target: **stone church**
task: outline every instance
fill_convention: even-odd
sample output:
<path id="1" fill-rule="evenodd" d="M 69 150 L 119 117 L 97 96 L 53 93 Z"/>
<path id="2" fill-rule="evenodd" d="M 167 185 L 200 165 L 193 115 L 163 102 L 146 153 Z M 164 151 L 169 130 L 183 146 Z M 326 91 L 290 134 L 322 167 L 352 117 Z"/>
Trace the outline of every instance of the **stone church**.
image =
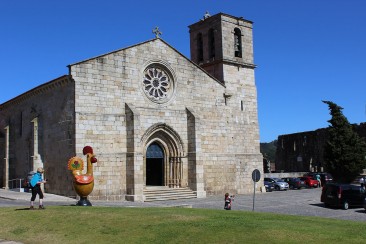
<path id="1" fill-rule="evenodd" d="M 219 13 L 212 16 L 206 14 L 201 20 L 189 26 L 191 59 L 187 58 L 161 38 L 157 29 L 155 38 L 132 46 L 68 65 L 68 74 L 45 83 L 0 105 L 0 123 L 1 187 L 8 188 L 11 180 L 25 177 L 27 173 L 41 166 L 45 168 L 45 178 L 49 179 L 45 187 L 45 192 L 68 196 L 77 196 L 72 187 L 72 176 L 67 167 L 68 160 L 75 155 L 83 158 L 82 150 L 85 145 L 92 146 L 99 161 L 93 165 L 95 183 L 90 199 L 146 201 L 146 190 L 152 187 L 190 190 L 199 198 L 212 194 L 243 194 L 253 192 L 252 170 L 257 169 L 263 172 L 262 158 L 259 145 L 259 129 L 257 111 L 257 94 L 254 74 L 252 22 L 239 17 Z"/>

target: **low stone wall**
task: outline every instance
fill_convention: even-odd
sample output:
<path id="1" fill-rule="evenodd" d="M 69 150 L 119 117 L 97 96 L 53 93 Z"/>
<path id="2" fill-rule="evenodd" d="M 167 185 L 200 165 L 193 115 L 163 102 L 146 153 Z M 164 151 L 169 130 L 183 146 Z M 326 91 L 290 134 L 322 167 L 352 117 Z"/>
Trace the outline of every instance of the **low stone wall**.
<path id="1" fill-rule="evenodd" d="M 282 173 L 265 173 L 263 177 L 266 178 L 277 178 L 294 177 L 301 177 L 308 172 L 284 172 Z"/>

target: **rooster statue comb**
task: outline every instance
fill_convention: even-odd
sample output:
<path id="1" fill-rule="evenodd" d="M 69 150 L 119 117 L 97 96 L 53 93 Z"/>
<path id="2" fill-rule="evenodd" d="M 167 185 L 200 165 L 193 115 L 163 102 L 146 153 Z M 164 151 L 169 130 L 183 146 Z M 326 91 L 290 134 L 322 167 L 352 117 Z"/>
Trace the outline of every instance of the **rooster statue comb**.
<path id="1" fill-rule="evenodd" d="M 83 155 L 89 154 L 87 153 L 93 154 L 93 148 L 90 146 L 85 146 L 83 149 Z"/>
<path id="2" fill-rule="evenodd" d="M 94 185 L 93 168 L 92 164 L 98 162 L 93 152 L 93 148 L 90 146 L 85 146 L 83 149 L 83 155 L 86 155 L 87 161 L 87 172 L 83 174 L 84 164 L 83 159 L 76 156 L 69 159 L 68 164 L 68 169 L 72 171 L 73 179 L 73 186 L 76 192 L 80 197 L 80 199 L 77 205 L 82 206 L 91 206 L 91 204 L 87 198 L 88 195 L 92 192 Z"/>

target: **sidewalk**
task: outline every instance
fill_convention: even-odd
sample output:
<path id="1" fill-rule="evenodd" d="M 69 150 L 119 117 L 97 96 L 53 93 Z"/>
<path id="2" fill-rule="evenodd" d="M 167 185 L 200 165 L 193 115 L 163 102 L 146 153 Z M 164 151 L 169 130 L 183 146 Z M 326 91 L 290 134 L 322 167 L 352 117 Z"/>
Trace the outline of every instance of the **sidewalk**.
<path id="1" fill-rule="evenodd" d="M 31 193 L 27 192 L 21 192 L 10 190 L 6 190 L 1 188 L 0 191 L 0 198 L 2 198 L 12 200 L 19 200 L 30 201 L 31 195 Z M 44 193 L 44 196 L 45 200 L 53 202 L 58 202 L 56 201 L 65 202 L 74 202 L 77 200 L 75 199 L 66 197 L 48 193 Z M 37 198 L 38 200 L 38 195 Z"/>
<path id="2" fill-rule="evenodd" d="M 134 202 L 123 200 L 116 201 L 100 200 L 90 200 L 93 206 L 116 207 L 171 207 L 196 208 L 200 208 L 223 209 L 224 196 L 207 196 L 206 198 L 202 198 L 184 199 L 164 201 L 144 202 Z M 0 198 L 4 199 L 13 200 L 18 205 L 22 205 L 29 206 L 29 202 L 31 197 L 31 193 L 14 191 L 10 190 L 0 189 Z M 44 193 L 44 202 L 45 206 L 65 206 L 76 205 L 77 199 L 48 193 Z M 238 201 L 241 197 L 242 203 L 247 196 L 237 196 Z M 36 199 L 36 204 L 38 204 L 38 195 Z M 245 199 L 246 202 L 250 199 Z"/>

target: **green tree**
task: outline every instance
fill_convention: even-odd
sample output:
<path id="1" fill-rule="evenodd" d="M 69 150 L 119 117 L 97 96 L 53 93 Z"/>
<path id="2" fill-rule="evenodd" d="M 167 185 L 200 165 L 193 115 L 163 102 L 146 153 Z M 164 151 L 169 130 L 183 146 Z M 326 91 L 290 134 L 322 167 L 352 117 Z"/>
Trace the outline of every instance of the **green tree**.
<path id="1" fill-rule="evenodd" d="M 260 143 L 260 151 L 266 159 L 270 161 L 271 162 L 275 162 L 275 159 L 277 140 L 274 140 L 274 141 L 267 143 Z"/>
<path id="2" fill-rule="evenodd" d="M 358 135 L 352 128 L 352 126 L 342 112 L 343 108 L 330 101 L 323 101 L 323 103 L 328 104 L 332 118 L 328 121 L 330 124 L 328 128 L 329 136 L 324 149 L 324 157 L 326 170 L 333 175 L 334 181 L 345 183 L 350 183 L 359 175 L 366 166 L 366 142 L 361 138 Z"/>

